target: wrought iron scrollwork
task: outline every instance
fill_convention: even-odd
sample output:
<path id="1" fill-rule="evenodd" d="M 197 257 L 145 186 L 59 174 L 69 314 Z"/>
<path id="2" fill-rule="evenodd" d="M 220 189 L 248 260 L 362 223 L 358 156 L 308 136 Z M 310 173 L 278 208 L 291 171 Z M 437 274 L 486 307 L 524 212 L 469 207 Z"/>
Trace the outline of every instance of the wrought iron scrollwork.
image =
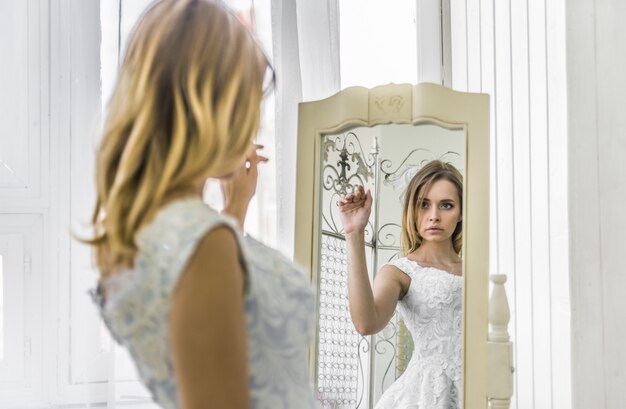
<path id="1" fill-rule="evenodd" d="M 323 156 L 325 165 L 323 169 L 323 186 L 326 191 L 333 191 L 338 195 L 343 196 L 354 191 L 354 186 L 358 184 L 364 185 L 374 176 L 373 172 L 375 163 L 375 159 L 372 154 L 366 155 L 363 150 L 361 143 L 357 135 L 353 132 L 349 132 L 345 134 L 325 136 L 323 146 Z M 338 156 L 338 160 L 334 164 L 329 161 L 329 156 L 333 153 Z"/>
<path id="2" fill-rule="evenodd" d="M 387 223 L 378 228 L 377 239 L 377 247 L 399 249 L 400 245 L 401 225 L 394 223 Z"/>
<path id="3" fill-rule="evenodd" d="M 396 325 L 393 318 L 382 331 L 376 335 L 375 350 L 377 354 L 388 357 L 384 364 L 384 373 L 380 381 L 380 388 L 381 392 L 385 390 L 385 385 L 392 382 L 396 379 L 396 375 L 395 371 L 391 371 L 392 365 L 394 362 L 396 355 L 396 344 L 395 339 L 397 331 Z M 393 378 L 389 380 L 389 376 L 393 376 Z"/>
<path id="4" fill-rule="evenodd" d="M 383 176 L 383 183 L 390 186 L 395 190 L 399 192 L 399 197 L 403 196 L 404 190 L 410 181 L 423 165 L 433 160 L 440 160 L 449 163 L 453 162 L 461 156 L 458 152 L 448 151 L 438 157 L 430 150 L 422 148 L 417 148 L 409 152 L 399 165 L 395 167 L 390 159 L 385 159 L 380 162 L 380 170 Z"/>

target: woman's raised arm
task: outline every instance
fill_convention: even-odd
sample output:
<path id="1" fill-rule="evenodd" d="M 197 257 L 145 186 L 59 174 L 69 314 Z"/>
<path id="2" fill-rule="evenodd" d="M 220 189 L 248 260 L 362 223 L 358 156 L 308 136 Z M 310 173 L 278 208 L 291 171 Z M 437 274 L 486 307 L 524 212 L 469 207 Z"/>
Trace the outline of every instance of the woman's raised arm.
<path id="1" fill-rule="evenodd" d="M 346 239 L 348 272 L 348 297 L 351 317 L 357 331 L 364 336 L 376 333 L 386 326 L 393 314 L 399 298 L 403 291 L 402 279 L 404 274 L 392 266 L 385 266 L 378 272 L 374 281 L 373 290 L 370 284 L 367 270 L 365 252 L 365 229 L 371 212 L 372 196 L 370 191 L 365 192 L 363 186 L 356 186 L 355 192 L 340 199 L 339 204 L 340 215 L 344 228 L 344 234 Z"/>

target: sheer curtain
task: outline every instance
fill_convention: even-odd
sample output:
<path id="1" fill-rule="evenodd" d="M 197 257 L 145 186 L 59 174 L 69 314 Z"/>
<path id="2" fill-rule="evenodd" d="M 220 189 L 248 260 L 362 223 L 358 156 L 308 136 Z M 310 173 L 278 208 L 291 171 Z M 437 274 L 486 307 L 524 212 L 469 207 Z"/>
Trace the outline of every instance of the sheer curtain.
<path id="1" fill-rule="evenodd" d="M 276 178 L 278 248 L 289 257 L 293 255 L 296 154 L 297 136 L 297 114 L 298 102 L 326 98 L 340 89 L 339 37 L 338 0 L 309 1 L 305 0 L 271 0 L 273 48 L 274 63 L 277 69 L 276 106 Z"/>

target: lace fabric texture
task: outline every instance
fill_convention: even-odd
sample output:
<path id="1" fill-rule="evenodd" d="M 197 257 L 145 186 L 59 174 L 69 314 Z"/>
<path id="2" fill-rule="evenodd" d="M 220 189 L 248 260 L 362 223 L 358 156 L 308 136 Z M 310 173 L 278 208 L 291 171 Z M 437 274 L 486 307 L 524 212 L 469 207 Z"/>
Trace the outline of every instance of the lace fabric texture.
<path id="1" fill-rule="evenodd" d="M 99 283 L 106 289 L 107 301 L 104 305 L 99 287 L 92 295 L 99 308 L 105 323 L 116 341 L 128 348 L 142 380 L 151 392 L 156 403 L 164 408 L 171 409 L 179 407 L 167 325 L 170 299 L 184 266 L 195 250 L 200 239 L 210 230 L 221 225 L 231 226 L 237 235 L 247 269 L 247 292 L 245 298 L 248 338 L 248 351 L 252 408 L 290 409 L 295 408 L 316 408 L 307 365 L 308 343 L 314 327 L 314 295 L 307 278 L 279 253 L 250 238 L 238 234 L 233 221 L 217 213 L 198 199 L 174 202 L 160 211 L 152 222 L 137 235 L 139 250 L 134 269 Z"/>
<path id="2" fill-rule="evenodd" d="M 406 258 L 401 258 L 390 263 L 411 277 L 411 282 L 408 292 L 398 304 L 398 309 L 413 338 L 414 348 L 412 357 L 404 373 L 384 392 L 376 406 L 377 409 L 461 409 L 462 401 L 462 380 L 461 376 L 462 362 L 461 337 L 462 325 L 462 300 L 463 278 L 435 268 L 422 266 Z"/>

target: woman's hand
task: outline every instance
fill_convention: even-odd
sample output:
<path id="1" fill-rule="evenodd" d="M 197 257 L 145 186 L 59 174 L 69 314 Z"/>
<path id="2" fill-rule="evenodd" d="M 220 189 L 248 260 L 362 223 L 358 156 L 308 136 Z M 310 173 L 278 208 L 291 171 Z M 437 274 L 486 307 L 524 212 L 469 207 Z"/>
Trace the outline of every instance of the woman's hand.
<path id="1" fill-rule="evenodd" d="M 360 232 L 364 231 L 370 216 L 372 203 L 372 196 L 369 189 L 366 193 L 362 185 L 357 185 L 354 192 L 342 197 L 338 202 L 340 216 L 344 229 L 344 234 L 347 235 L 356 232 Z"/>
<path id="2" fill-rule="evenodd" d="M 236 218 L 239 222 L 241 227 L 243 227 L 249 203 L 256 191 L 258 175 L 258 171 L 257 167 L 259 163 L 268 161 L 267 157 L 258 154 L 258 150 L 263 149 L 263 145 L 253 144 L 250 149 L 244 164 L 240 167 L 230 176 L 220 181 L 221 188 L 224 198 L 224 212 Z"/>

